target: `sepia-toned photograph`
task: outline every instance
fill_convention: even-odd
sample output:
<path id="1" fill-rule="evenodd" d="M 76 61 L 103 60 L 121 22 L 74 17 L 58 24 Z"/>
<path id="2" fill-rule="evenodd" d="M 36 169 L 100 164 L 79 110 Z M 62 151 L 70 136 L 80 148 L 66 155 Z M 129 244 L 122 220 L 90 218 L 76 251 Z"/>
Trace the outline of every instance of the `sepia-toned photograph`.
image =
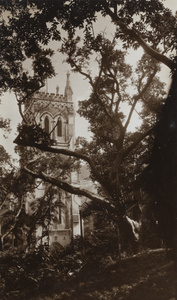
<path id="1" fill-rule="evenodd" d="M 177 0 L 0 0 L 0 203 L 0 300 L 177 300 L 177 31 Z"/>

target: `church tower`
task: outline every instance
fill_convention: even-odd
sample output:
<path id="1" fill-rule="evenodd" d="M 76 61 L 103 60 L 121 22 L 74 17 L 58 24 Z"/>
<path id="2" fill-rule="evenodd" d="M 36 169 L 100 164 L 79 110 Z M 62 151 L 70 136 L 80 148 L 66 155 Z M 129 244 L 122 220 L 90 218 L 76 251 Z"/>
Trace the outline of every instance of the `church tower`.
<path id="1" fill-rule="evenodd" d="M 70 82 L 70 75 L 68 71 L 67 75 L 64 96 L 61 94 L 59 94 L 59 86 L 56 87 L 56 93 L 36 92 L 31 100 L 31 104 L 26 108 L 25 113 L 25 117 L 30 125 L 35 123 L 44 129 L 48 133 L 49 133 L 52 139 L 56 141 L 57 147 L 70 149 L 74 150 L 75 132 L 75 114 L 74 105 L 72 97 L 73 93 Z"/>
<path id="2" fill-rule="evenodd" d="M 65 95 L 59 94 L 59 86 L 56 87 L 56 93 L 36 92 L 33 96 L 28 107 L 25 108 L 25 117 L 28 121 L 28 124 L 37 124 L 47 132 L 55 142 L 55 147 L 74 150 L 75 144 L 75 113 L 73 99 L 73 93 L 70 81 L 70 75 L 68 71 L 66 78 L 66 84 L 64 94 Z M 69 244 L 74 234 L 75 235 L 80 234 L 80 224 L 79 213 L 80 199 L 78 199 L 78 203 L 76 206 L 75 196 L 57 188 L 53 199 L 54 203 L 61 203 L 61 205 L 55 207 L 56 214 L 55 219 L 50 225 L 48 229 L 48 238 L 40 238 L 43 244 L 47 242 L 48 245 L 52 245 L 57 243 L 63 246 Z M 29 214 L 30 212 L 30 205 L 34 200 L 36 198 L 40 198 L 45 192 L 45 183 L 43 183 L 37 191 L 37 188 L 33 196 L 26 199 L 26 209 Z M 36 235 L 39 237 L 44 235 L 44 229 L 39 226 L 36 230 Z M 71 173 L 68 179 L 73 184 L 73 174 Z M 75 175 L 74 184 L 77 184 L 77 181 Z M 60 207 L 66 207 L 62 210 Z"/>

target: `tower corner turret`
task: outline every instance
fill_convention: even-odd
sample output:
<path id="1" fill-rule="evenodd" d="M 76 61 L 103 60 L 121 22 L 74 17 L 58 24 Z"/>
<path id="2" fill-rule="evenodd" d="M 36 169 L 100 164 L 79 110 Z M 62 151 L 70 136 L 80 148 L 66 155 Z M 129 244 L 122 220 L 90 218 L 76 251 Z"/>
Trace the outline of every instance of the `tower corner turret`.
<path id="1" fill-rule="evenodd" d="M 72 101 L 72 97 L 73 93 L 70 82 L 70 74 L 68 70 L 67 74 L 66 85 L 65 90 L 65 94 L 64 95 L 67 101 Z"/>

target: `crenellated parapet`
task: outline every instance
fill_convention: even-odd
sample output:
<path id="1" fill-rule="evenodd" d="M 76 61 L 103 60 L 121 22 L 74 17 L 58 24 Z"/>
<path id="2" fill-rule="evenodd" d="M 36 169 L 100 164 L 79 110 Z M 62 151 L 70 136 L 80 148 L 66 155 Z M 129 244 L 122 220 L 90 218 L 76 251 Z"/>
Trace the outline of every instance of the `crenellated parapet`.
<path id="1" fill-rule="evenodd" d="M 36 93 L 33 98 L 34 107 L 36 112 L 39 108 L 40 110 L 40 112 L 43 113 L 43 110 L 47 109 L 48 110 L 49 105 L 50 107 L 50 112 L 51 110 L 53 115 L 55 110 L 63 112 L 67 109 L 67 113 L 73 113 L 74 109 L 74 105 L 73 102 L 67 102 L 64 96 L 62 95 L 54 96 L 54 94 Z M 56 115 L 56 112 L 55 113 Z"/>
<path id="2" fill-rule="evenodd" d="M 33 96 L 34 99 L 41 99 L 49 101 L 65 102 L 67 102 L 67 97 L 66 97 L 61 94 L 60 95 L 58 94 L 52 93 L 48 93 L 37 91 L 39 92 L 36 92 Z"/>

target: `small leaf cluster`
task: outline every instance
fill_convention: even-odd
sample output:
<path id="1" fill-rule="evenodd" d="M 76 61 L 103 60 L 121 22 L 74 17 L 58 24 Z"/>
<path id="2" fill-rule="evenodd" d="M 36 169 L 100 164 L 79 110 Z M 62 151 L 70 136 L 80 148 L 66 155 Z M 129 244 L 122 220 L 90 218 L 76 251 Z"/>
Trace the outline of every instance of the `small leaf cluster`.
<path id="1" fill-rule="evenodd" d="M 45 147 L 50 146 L 53 144 L 53 140 L 51 140 L 50 135 L 43 130 L 40 126 L 36 125 L 32 125 L 28 126 L 26 125 L 22 125 L 19 129 L 19 134 L 15 140 L 14 142 L 19 145 L 34 146 L 37 144 L 45 148 Z"/>

